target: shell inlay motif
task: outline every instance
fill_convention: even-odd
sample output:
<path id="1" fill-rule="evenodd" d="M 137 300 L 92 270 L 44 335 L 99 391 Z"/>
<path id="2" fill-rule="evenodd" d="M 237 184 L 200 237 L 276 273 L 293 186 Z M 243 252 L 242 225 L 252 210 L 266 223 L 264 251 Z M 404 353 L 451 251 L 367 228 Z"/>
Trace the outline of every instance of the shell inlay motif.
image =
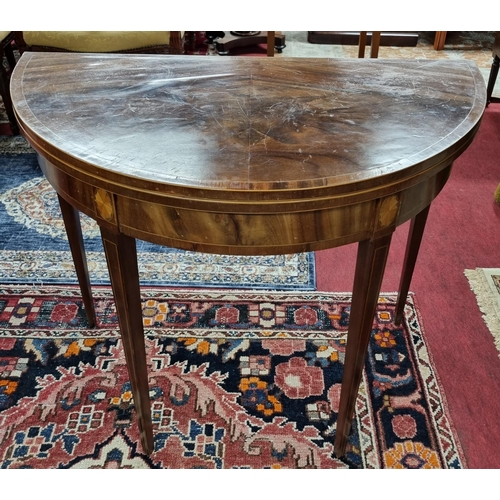
<path id="1" fill-rule="evenodd" d="M 394 195 L 388 197 L 382 201 L 380 208 L 379 217 L 379 222 L 382 227 L 386 227 L 393 223 L 397 215 L 399 208 L 399 201 L 398 196 Z"/>
<path id="2" fill-rule="evenodd" d="M 96 208 L 99 215 L 104 219 L 109 221 L 114 219 L 114 214 L 113 205 L 110 193 L 102 189 L 97 189 L 95 196 Z"/>

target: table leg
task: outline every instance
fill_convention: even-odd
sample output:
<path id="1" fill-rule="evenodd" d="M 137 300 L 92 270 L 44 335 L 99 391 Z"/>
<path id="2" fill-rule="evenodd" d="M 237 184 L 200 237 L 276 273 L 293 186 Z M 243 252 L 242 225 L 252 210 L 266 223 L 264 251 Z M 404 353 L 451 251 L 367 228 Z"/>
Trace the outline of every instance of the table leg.
<path id="1" fill-rule="evenodd" d="M 402 319 L 405 305 L 415 265 L 422 239 L 429 211 L 431 205 L 429 205 L 412 219 L 408 238 L 403 267 L 403 271 L 400 282 L 395 312 L 395 324 L 400 326 Z"/>
<path id="2" fill-rule="evenodd" d="M 88 323 L 91 328 L 96 327 L 96 319 L 93 299 L 85 252 L 80 220 L 79 212 L 63 198 L 58 195 L 59 204 L 61 211 L 77 276 L 81 291 L 86 313 Z"/>
<path id="3" fill-rule="evenodd" d="M 142 446 L 145 453 L 149 454 L 153 453 L 153 434 L 148 379 L 148 370 L 145 347 L 138 267 L 135 239 L 119 233 L 101 227 L 101 235 L 106 255 L 115 302 L 128 371 L 131 383 L 135 409 L 137 414 Z"/>
<path id="4" fill-rule="evenodd" d="M 491 102 L 491 98 L 495 85 L 499 70 L 500 64 L 500 57 L 497 55 L 495 55 L 491 68 L 487 88 L 487 106 Z"/>
<path id="5" fill-rule="evenodd" d="M 365 240 L 359 243 L 354 283 L 351 309 L 341 393 L 334 448 L 336 454 L 339 458 L 345 454 L 357 397 L 371 334 L 383 276 L 392 235 L 392 233 L 373 240 Z"/>

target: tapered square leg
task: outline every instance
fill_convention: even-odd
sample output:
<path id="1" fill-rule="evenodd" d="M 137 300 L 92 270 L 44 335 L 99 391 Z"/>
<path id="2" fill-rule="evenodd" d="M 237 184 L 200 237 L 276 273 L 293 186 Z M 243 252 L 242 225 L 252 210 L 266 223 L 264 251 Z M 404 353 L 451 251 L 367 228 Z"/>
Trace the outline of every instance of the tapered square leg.
<path id="1" fill-rule="evenodd" d="M 414 270 L 422 239 L 427 219 L 430 207 L 429 205 L 412 219 L 408 238 L 403 267 L 403 271 L 401 276 L 395 312 L 395 325 L 401 324 L 405 304 Z"/>
<path id="2" fill-rule="evenodd" d="M 135 409 L 137 414 L 142 446 L 145 453 L 149 454 L 153 452 L 153 434 L 148 379 L 148 368 L 146 358 L 139 279 L 135 239 L 122 234 L 116 233 L 101 227 L 101 235 L 106 255 L 124 349 L 133 395 Z"/>
<path id="3" fill-rule="evenodd" d="M 95 327 L 96 323 L 95 311 L 85 251 L 79 213 L 77 209 L 67 202 L 65 199 L 58 195 L 59 204 L 61 211 L 77 276 L 82 295 L 82 299 L 84 304 L 88 323 L 91 328 Z"/>
<path id="4" fill-rule="evenodd" d="M 334 447 L 335 453 L 339 457 L 345 454 L 355 408 L 355 404 L 360 384 L 378 300 L 392 235 L 392 233 L 375 240 L 366 240 L 359 243 L 355 275 L 345 360 L 338 417 Z"/>

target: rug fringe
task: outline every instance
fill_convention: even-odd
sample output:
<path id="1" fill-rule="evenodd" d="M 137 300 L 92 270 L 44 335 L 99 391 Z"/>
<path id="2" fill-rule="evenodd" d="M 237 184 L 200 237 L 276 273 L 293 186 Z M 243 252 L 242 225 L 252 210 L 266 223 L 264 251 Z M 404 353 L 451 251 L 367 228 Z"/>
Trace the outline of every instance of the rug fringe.
<path id="1" fill-rule="evenodd" d="M 464 273 L 468 280 L 472 292 L 475 294 L 478 306 L 482 314 L 483 319 L 494 339 L 495 346 L 499 352 L 499 358 L 500 356 L 500 317 L 498 314 L 499 301 L 495 299 L 490 286 L 486 275 L 482 268 L 477 268 L 472 270 L 464 269 Z"/>

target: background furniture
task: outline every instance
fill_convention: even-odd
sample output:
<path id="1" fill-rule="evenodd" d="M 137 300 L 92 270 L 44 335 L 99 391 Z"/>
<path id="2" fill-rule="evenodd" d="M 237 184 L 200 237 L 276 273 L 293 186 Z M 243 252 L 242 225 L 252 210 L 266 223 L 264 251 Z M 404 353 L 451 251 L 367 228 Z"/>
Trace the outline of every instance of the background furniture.
<path id="1" fill-rule="evenodd" d="M 229 55 L 231 50 L 238 48 L 261 44 L 267 44 L 267 56 L 273 56 L 275 50 L 280 54 L 285 47 L 285 35 L 280 32 L 271 31 L 239 32 L 230 31 L 232 32 L 224 32 L 224 37 L 214 39 L 216 49 L 219 55 Z M 220 32 L 218 32 L 220 37 Z"/>
<path id="2" fill-rule="evenodd" d="M 183 32 L 179 31 L 25 31 L 16 33 L 16 38 L 21 51 L 27 50 L 32 51 L 60 51 L 83 52 L 95 52 L 158 53 L 183 54 L 183 42 L 182 38 Z"/>
<path id="3" fill-rule="evenodd" d="M 359 38 L 359 43 L 358 58 L 364 58 L 365 52 L 365 48 L 368 40 L 369 40 L 371 48 L 370 57 L 373 58 L 377 58 L 379 50 L 381 35 L 381 31 L 373 31 L 369 39 L 366 31 L 361 31 Z"/>
<path id="4" fill-rule="evenodd" d="M 494 43 L 492 49 L 493 60 L 491 68 L 488 82 L 487 87 L 487 105 L 492 101 L 492 95 L 498 75 L 500 62 L 500 32 L 497 32 L 495 38 Z"/>
<path id="5" fill-rule="evenodd" d="M 9 89 L 10 75 L 16 63 L 12 41 L 16 43 L 21 54 L 26 50 L 33 51 L 63 51 L 86 52 L 158 53 L 180 54 L 184 52 L 183 42 L 183 32 L 179 31 L 39 31 L 21 31 L 11 32 L 0 32 L 0 61 L 6 60 L 6 65 L 0 63 L 0 95 L 3 100 L 12 133 L 17 136 L 19 131 L 12 105 Z"/>
<path id="6" fill-rule="evenodd" d="M 447 32 L 445 31 L 436 31 L 436 33 L 434 41 L 434 49 L 437 50 L 443 50 L 445 44 Z"/>
<path id="7" fill-rule="evenodd" d="M 283 254 L 317 250 L 359 242 L 335 441 L 336 455 L 344 455 L 393 231 L 400 225 L 412 219 L 395 320 L 400 321 L 430 205 L 447 181 L 454 160 L 467 148 L 477 132 L 486 99 L 484 82 L 475 64 L 467 61 L 364 61 L 324 59 L 148 57 L 25 53 L 14 70 L 13 100 L 23 133 L 37 152 L 41 169 L 57 191 L 90 323 L 96 324 L 77 211 L 84 212 L 99 223 L 108 264 L 144 451 L 153 452 L 153 435 L 135 238 L 193 251 L 236 255 Z M 189 103 L 177 96 L 190 94 Z M 66 112 L 53 113 L 54 105 Z M 449 86 L 455 89 L 450 102 Z M 338 101 L 345 112 L 338 114 Z"/>
<path id="8" fill-rule="evenodd" d="M 15 32 L 4 31 L 0 33 L 0 95 L 3 101 L 13 136 L 19 134 L 19 130 L 13 109 L 9 87 L 11 74 L 16 64 L 16 59 L 14 53 L 13 44 L 15 37 Z M 6 65 L 3 64 L 5 60 Z"/>
<path id="9" fill-rule="evenodd" d="M 492 95 L 498 75 L 500 63 L 500 32 L 497 32 L 495 38 L 494 43 L 492 49 L 493 60 L 488 82 L 487 87 L 487 105 L 493 100 L 498 100 L 492 97 Z M 496 189 L 494 193 L 494 199 L 496 203 L 500 205 L 500 183 Z"/>
<path id="10" fill-rule="evenodd" d="M 307 35 L 307 39 L 309 43 L 320 44 L 335 44 L 354 45 L 358 44 L 360 32 L 352 31 L 309 31 Z M 416 46 L 418 42 L 418 33 L 414 32 L 396 32 L 382 31 L 380 43 L 381 46 Z"/>
<path id="11" fill-rule="evenodd" d="M 494 193 L 494 199 L 496 203 L 500 205 L 500 184 L 499 184 L 496 189 Z"/>

